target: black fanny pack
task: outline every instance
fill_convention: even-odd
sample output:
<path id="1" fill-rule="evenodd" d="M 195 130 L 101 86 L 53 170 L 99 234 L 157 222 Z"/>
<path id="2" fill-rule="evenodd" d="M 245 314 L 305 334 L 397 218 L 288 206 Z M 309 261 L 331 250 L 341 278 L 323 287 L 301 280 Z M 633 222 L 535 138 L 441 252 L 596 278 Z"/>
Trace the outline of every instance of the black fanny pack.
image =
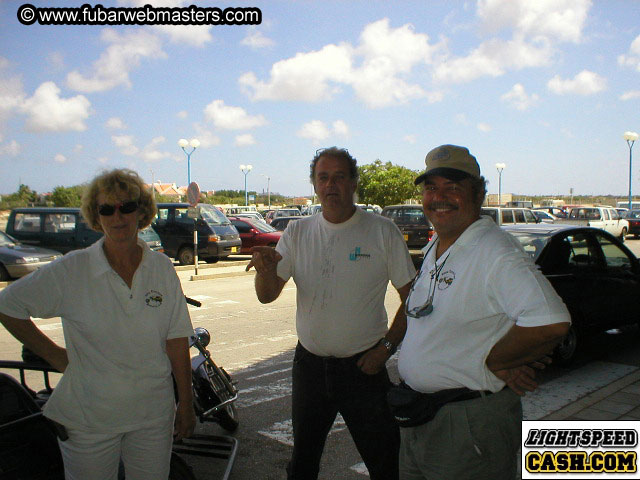
<path id="1" fill-rule="evenodd" d="M 432 393 L 423 393 L 413 390 L 402 381 L 400 384 L 391 388 L 387 394 L 387 400 L 392 413 L 400 427 L 412 427 L 421 425 L 433 419 L 441 407 L 448 403 L 477 398 L 481 396 L 481 392 L 471 390 L 467 388 L 459 388 L 442 390 Z M 492 392 L 483 392 L 489 394 Z"/>

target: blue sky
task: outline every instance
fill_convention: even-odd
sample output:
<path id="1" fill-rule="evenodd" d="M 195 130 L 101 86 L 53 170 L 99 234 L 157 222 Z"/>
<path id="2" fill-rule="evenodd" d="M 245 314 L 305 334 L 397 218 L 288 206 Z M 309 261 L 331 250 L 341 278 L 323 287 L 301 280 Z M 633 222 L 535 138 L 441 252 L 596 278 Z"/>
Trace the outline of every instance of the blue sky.
<path id="1" fill-rule="evenodd" d="M 187 161 L 176 141 L 196 137 L 202 144 L 191 156 L 191 176 L 203 190 L 245 188 L 240 163 L 254 166 L 247 178 L 249 189 L 266 192 L 268 175 L 272 191 L 290 195 L 309 195 L 308 165 L 317 148 L 335 145 L 345 147 L 364 165 L 379 159 L 415 169 L 424 169 L 424 155 L 432 148 L 445 142 L 467 146 L 476 156 L 492 193 L 499 189 L 495 163 L 505 163 L 501 191 L 522 194 L 568 195 L 571 187 L 575 194 L 627 194 L 630 150 L 622 137 L 625 130 L 640 132 L 640 0 L 590 0 L 340 1 L 153 2 L 154 6 L 176 6 L 259 7 L 263 13 L 261 26 L 26 26 L 19 23 L 15 12 L 23 2 L 7 0 L 0 3 L 0 193 L 14 192 L 21 181 L 40 192 L 85 182 L 104 168 L 126 167 L 136 169 L 144 179 L 187 184 Z M 640 195 L 640 148 L 634 146 L 633 190 Z M 149 2 L 134 0 L 102 1 L 103 6 L 138 7 Z M 83 2 L 32 1 L 35 6 L 79 7 Z"/>

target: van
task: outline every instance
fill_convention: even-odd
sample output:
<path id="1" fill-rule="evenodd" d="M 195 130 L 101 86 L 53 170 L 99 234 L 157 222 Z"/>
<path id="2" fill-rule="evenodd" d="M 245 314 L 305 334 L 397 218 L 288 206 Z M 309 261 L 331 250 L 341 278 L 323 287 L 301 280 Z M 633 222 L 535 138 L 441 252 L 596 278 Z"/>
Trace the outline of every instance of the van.
<path id="1" fill-rule="evenodd" d="M 6 232 L 23 243 L 48 248 L 64 253 L 74 250 L 88 247 L 102 237 L 103 233 L 92 230 L 84 220 L 78 207 L 24 207 L 11 210 L 6 227 Z M 160 237 L 148 226 L 139 232 L 139 237 L 143 239 L 152 250 L 163 252 Z"/>
<path id="2" fill-rule="evenodd" d="M 485 215 L 491 217 L 498 225 L 531 224 L 540 223 L 530 209 L 526 208 L 515 208 L 493 207 L 482 207 L 481 211 L 481 215 Z"/>
<path id="3" fill-rule="evenodd" d="M 239 253 L 241 248 L 241 240 L 237 230 L 228 219 L 217 207 L 207 204 L 200 204 L 192 208 L 186 203 L 157 203 L 157 217 L 152 221 L 152 226 L 161 239 L 166 254 L 176 259 L 181 265 L 189 265 L 194 263 L 194 224 L 196 225 L 198 242 L 198 257 L 209 263 L 213 263 L 226 256 Z"/>
<path id="4" fill-rule="evenodd" d="M 230 217 L 240 213 L 258 213 L 256 206 L 251 205 L 249 206 L 238 206 L 228 207 L 224 208 L 225 215 Z"/>

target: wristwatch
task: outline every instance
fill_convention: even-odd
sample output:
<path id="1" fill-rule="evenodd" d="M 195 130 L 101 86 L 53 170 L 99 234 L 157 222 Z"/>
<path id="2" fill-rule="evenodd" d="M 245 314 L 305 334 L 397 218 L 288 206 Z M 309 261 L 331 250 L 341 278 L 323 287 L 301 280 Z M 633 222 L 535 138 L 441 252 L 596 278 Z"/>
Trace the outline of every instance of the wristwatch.
<path id="1" fill-rule="evenodd" d="M 393 355 L 396 351 L 397 350 L 397 346 L 387 339 L 383 337 L 378 343 L 379 345 L 383 345 L 387 350 L 389 354 L 389 355 Z"/>

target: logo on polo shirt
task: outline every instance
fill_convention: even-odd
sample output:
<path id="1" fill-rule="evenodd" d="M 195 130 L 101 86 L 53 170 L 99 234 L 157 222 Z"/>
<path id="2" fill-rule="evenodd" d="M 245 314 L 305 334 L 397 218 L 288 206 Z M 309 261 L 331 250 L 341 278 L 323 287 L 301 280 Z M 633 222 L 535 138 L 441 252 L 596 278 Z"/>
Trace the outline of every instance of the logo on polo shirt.
<path id="1" fill-rule="evenodd" d="M 438 289 L 440 290 L 444 290 L 448 288 L 453 282 L 455 279 L 455 273 L 451 270 L 450 270 L 443 272 L 438 278 Z"/>
<path id="2" fill-rule="evenodd" d="M 349 256 L 349 260 L 352 261 L 357 261 L 361 258 L 370 258 L 371 256 L 372 255 L 368 254 L 361 253 L 361 248 L 359 247 L 355 247 L 354 251 L 350 252 Z"/>
<path id="3" fill-rule="evenodd" d="M 147 306 L 154 307 L 159 307 L 162 303 L 163 299 L 163 295 L 159 292 L 154 290 L 151 290 L 145 294 L 145 302 Z"/>

